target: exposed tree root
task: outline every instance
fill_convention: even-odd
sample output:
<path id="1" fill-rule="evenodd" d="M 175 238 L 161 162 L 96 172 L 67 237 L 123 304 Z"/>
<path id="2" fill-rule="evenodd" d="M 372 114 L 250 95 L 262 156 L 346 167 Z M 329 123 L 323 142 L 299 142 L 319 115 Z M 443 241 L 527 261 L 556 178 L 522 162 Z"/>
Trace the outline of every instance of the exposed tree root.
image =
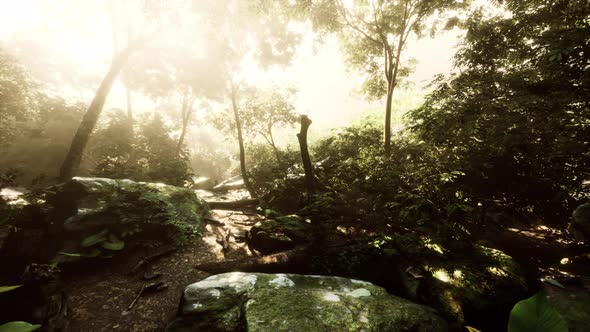
<path id="1" fill-rule="evenodd" d="M 153 254 L 146 257 L 141 260 L 135 265 L 131 271 L 131 273 L 134 273 L 138 271 L 143 267 L 157 259 L 161 257 L 169 254 L 176 251 L 178 248 L 175 246 L 168 246 Z"/>
<path id="2" fill-rule="evenodd" d="M 259 203 L 258 199 L 241 199 L 243 200 L 231 201 L 206 201 L 210 208 L 212 209 L 235 210 L 239 210 L 245 207 L 250 207 L 255 206 Z"/>
<path id="3" fill-rule="evenodd" d="M 268 272 L 283 271 L 285 272 L 293 270 L 309 262 L 311 245 L 297 247 L 283 252 L 267 255 L 260 257 L 255 257 L 231 261 L 218 262 L 198 265 L 195 268 L 199 270 L 214 274 L 233 271 L 250 272 Z"/>

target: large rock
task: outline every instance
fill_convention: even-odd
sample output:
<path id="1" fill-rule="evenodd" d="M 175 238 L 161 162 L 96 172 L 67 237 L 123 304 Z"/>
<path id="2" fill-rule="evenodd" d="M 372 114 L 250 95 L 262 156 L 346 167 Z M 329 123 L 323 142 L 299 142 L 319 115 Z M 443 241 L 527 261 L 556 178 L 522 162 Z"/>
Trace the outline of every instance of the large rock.
<path id="1" fill-rule="evenodd" d="M 188 286 L 185 290 L 178 319 L 168 328 L 168 332 L 188 331 L 316 331 L 423 331 L 427 332 L 447 331 L 447 324 L 432 309 L 389 294 L 382 288 L 367 282 L 339 277 L 284 274 L 270 274 L 234 272 L 216 275 Z"/>
<path id="2" fill-rule="evenodd" d="M 63 234 L 65 238 L 65 244 L 62 252 L 71 253 L 80 253 L 91 256 L 122 249 L 128 239 L 144 238 L 179 243 L 183 243 L 192 235 L 199 234 L 204 226 L 203 217 L 208 210 L 207 206 L 192 190 L 156 183 L 135 182 L 128 180 L 117 180 L 102 178 L 85 178 L 77 177 L 57 187 L 47 199 L 52 211 L 52 222 L 63 225 Z"/>
<path id="3" fill-rule="evenodd" d="M 296 215 L 288 215 L 273 219 L 269 219 L 259 222 L 252 227 L 248 236 L 248 244 L 250 248 L 258 251 L 264 254 L 268 254 L 291 249 L 298 245 L 309 241 L 311 224 L 309 220 L 306 220 Z"/>
<path id="4" fill-rule="evenodd" d="M 569 227 L 570 233 L 577 239 L 585 242 L 589 242 L 590 236 L 590 203 L 586 203 L 577 207 L 574 211 L 572 217 L 572 221 Z"/>
<path id="5" fill-rule="evenodd" d="M 192 189 L 201 190 L 212 190 L 216 185 L 216 181 L 208 177 L 193 177 L 193 183 L 191 187 Z"/>
<path id="6" fill-rule="evenodd" d="M 569 332 L 577 332 L 590 331 L 590 281 L 581 278 L 577 283 L 569 284 L 565 286 L 559 287 L 550 284 L 544 283 L 543 296 L 545 296 L 549 304 L 553 307 L 566 323 Z"/>
<path id="7" fill-rule="evenodd" d="M 245 189 L 245 185 L 243 179 L 240 174 L 224 181 L 216 185 L 212 190 L 214 191 L 218 191 L 225 192 L 231 190 Z"/>
<path id="8" fill-rule="evenodd" d="M 396 241 L 397 270 L 401 272 L 401 281 L 393 281 L 404 289 L 401 293 L 412 300 L 426 304 L 438 310 L 443 317 L 460 325 L 477 323 L 495 328 L 504 329 L 511 307 L 528 293 L 525 271 L 509 256 L 502 251 L 477 244 L 460 249 L 448 250 L 428 239 L 415 239 L 399 236 Z M 393 279 L 398 277 L 392 273 Z"/>

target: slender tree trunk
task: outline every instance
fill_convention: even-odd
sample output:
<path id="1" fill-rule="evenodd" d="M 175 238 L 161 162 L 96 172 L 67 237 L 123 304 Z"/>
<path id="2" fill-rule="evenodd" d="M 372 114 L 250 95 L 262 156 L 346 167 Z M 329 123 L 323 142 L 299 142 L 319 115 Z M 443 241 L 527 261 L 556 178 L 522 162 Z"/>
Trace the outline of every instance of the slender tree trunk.
<path id="1" fill-rule="evenodd" d="M 180 137 L 178 142 L 176 154 L 180 155 L 186 134 L 189 122 L 192 114 L 194 102 L 194 98 L 190 98 L 190 100 L 186 99 L 183 101 L 182 118 L 182 129 Z"/>
<path id="2" fill-rule="evenodd" d="M 75 175 L 79 167 L 86 146 L 89 140 L 91 134 L 95 127 L 113 83 L 124 66 L 132 50 L 130 46 L 115 58 L 108 72 L 101 83 L 92 102 L 83 118 L 81 123 L 73 139 L 68 152 L 61 167 L 59 177 L 59 181 L 66 181 Z"/>
<path id="3" fill-rule="evenodd" d="M 283 166 L 282 158 L 281 160 L 280 154 L 274 140 L 272 133 L 272 127 L 270 127 L 268 128 L 269 138 L 269 142 L 272 147 L 276 157 L 278 164 L 279 168 Z"/>
<path id="4" fill-rule="evenodd" d="M 245 151 L 243 138 L 242 134 L 242 130 L 236 98 L 236 94 L 235 87 L 232 85 L 231 97 L 233 113 L 234 113 L 236 127 L 237 131 L 239 146 L 240 169 L 244 184 L 249 193 L 252 198 L 257 198 L 257 195 L 252 186 L 249 178 L 247 172 L 245 157 Z"/>
<path id="5" fill-rule="evenodd" d="M 308 129 L 312 122 L 306 115 L 301 115 L 300 120 L 301 128 L 300 126 L 300 131 L 297 135 L 300 147 L 302 162 L 304 167 L 305 177 L 305 182 L 307 191 L 310 195 L 315 193 L 316 190 L 315 185 L 315 181 L 313 173 L 313 168 L 310 157 L 308 149 L 307 139 L 307 135 Z"/>
<path id="6" fill-rule="evenodd" d="M 406 30 L 411 31 L 411 26 L 408 30 L 408 18 L 409 14 L 408 9 L 408 3 L 406 1 L 402 25 L 402 29 L 400 33 L 395 58 L 395 63 L 393 68 L 391 68 L 393 57 L 391 47 L 387 53 L 388 55 L 389 66 L 388 79 L 388 88 L 386 106 L 384 138 L 385 159 L 389 159 L 391 155 L 391 124 L 392 102 L 393 93 L 397 83 L 397 77 L 401 56 L 401 52 L 405 42 L 405 38 Z"/>
<path id="7" fill-rule="evenodd" d="M 394 82 L 389 82 L 388 87 L 386 103 L 385 117 L 384 130 L 384 148 L 385 158 L 388 159 L 391 154 L 391 124 L 392 102 L 393 90 L 392 83 Z"/>
<path id="8" fill-rule="evenodd" d="M 391 126 L 392 104 L 392 99 L 394 90 L 397 84 L 397 75 L 399 66 L 399 62 L 401 57 L 401 49 L 403 46 L 402 39 L 400 36 L 400 42 L 398 48 L 394 67 L 390 82 L 388 84 L 388 88 L 386 104 L 385 125 L 384 136 L 385 158 L 389 159 L 391 155 Z"/>
<path id="9" fill-rule="evenodd" d="M 127 109 L 127 114 L 129 122 L 131 127 L 133 127 L 133 116 L 132 101 L 132 97 L 130 88 L 127 85 L 126 87 L 126 91 Z"/>
<path id="10" fill-rule="evenodd" d="M 188 125 L 188 120 L 183 120 L 181 135 L 180 135 L 177 147 L 176 155 L 180 155 L 186 134 L 187 129 Z M 189 110 L 188 112 L 190 113 L 191 111 Z M 190 116 L 190 115 L 191 114 L 187 115 Z"/>

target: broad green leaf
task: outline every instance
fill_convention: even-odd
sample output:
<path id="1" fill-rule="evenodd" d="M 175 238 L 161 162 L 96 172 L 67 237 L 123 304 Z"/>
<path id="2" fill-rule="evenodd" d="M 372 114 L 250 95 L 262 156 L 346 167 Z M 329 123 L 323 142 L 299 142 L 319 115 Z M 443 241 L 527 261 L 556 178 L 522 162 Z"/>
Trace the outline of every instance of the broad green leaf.
<path id="1" fill-rule="evenodd" d="M 92 235 L 86 238 L 81 242 L 81 246 L 84 247 L 89 247 L 101 242 L 104 242 L 108 233 L 108 230 L 104 230 L 98 233 Z"/>
<path id="2" fill-rule="evenodd" d="M 12 286 L 0 286 L 0 293 L 7 292 L 18 288 L 22 286 L 23 285 L 14 285 Z"/>
<path id="3" fill-rule="evenodd" d="M 124 241 L 122 241 L 118 239 L 115 238 L 115 239 L 104 242 L 101 244 L 103 248 L 110 250 L 121 250 L 123 249 L 125 245 Z"/>
<path id="4" fill-rule="evenodd" d="M 95 247 L 90 251 L 87 253 L 83 254 L 83 257 L 90 257 L 90 258 L 99 256 L 102 252 L 100 249 Z"/>
<path id="5" fill-rule="evenodd" d="M 16 321 L 12 322 L 9 322 L 2 325 L 0 325 L 0 332 L 29 332 L 34 331 L 42 327 L 41 326 L 41 325 L 36 324 L 34 325 L 27 322 L 21 321 Z"/>
<path id="6" fill-rule="evenodd" d="M 538 331 L 549 332 L 567 332 L 568 328 L 565 321 L 547 301 L 543 292 L 539 292 L 533 296 L 517 303 L 511 311 L 508 326 L 508 332 L 534 332 Z"/>

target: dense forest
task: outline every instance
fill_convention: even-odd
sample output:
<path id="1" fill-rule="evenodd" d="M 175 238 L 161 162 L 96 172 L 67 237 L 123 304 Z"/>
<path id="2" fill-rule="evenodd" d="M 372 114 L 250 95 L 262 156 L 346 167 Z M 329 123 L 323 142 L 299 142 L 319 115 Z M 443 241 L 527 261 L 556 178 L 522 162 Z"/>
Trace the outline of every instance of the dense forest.
<path id="1" fill-rule="evenodd" d="M 590 331 L 590 2 L 583 0 L 198 0 L 58 1 L 27 0 L 2 3 L 0 29 L 0 331 L 511 331 Z"/>

